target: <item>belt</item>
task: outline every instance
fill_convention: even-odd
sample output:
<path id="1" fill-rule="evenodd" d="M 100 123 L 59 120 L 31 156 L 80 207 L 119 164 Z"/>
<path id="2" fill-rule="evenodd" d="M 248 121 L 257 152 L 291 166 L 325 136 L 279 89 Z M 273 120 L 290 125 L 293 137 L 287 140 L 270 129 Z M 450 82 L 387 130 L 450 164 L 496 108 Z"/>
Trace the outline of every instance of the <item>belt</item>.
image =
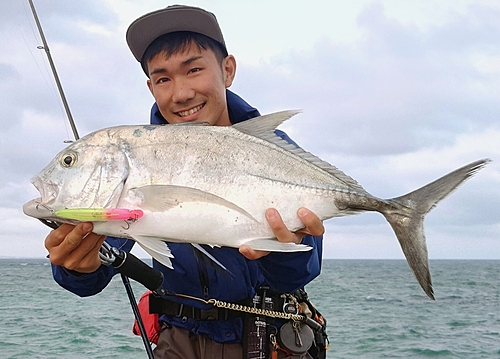
<path id="1" fill-rule="evenodd" d="M 149 307 L 150 313 L 172 316 L 182 318 L 191 318 L 197 320 L 215 320 L 224 321 L 242 317 L 246 314 L 242 312 L 238 312 L 224 308 L 212 308 L 208 310 L 204 310 L 184 304 L 171 301 L 164 298 L 159 298 L 150 293 L 149 300 Z"/>

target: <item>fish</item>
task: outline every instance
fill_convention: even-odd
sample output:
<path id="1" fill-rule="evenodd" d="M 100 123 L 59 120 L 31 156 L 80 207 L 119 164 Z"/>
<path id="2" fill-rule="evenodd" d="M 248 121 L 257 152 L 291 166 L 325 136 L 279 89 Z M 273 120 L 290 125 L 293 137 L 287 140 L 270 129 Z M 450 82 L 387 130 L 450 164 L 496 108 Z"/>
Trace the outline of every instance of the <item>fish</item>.
<path id="1" fill-rule="evenodd" d="M 309 251 L 311 247 L 304 244 L 278 242 L 265 217 L 266 208 L 276 208 L 288 228 L 293 232 L 304 227 L 296 213 L 300 207 L 307 207 L 322 220 L 372 211 L 381 213 L 393 229 L 409 265 L 422 289 L 430 298 L 434 299 L 424 227 L 424 217 L 440 201 L 487 164 L 491 159 L 482 159 L 464 166 L 419 189 L 399 197 L 383 199 L 371 195 L 355 180 L 334 166 L 278 136 L 275 131 L 278 126 L 300 111 L 287 110 L 257 117 L 231 126 L 212 126 L 202 123 L 163 125 L 121 125 L 97 130 L 72 143 L 55 156 L 52 161 L 31 181 L 41 195 L 23 205 L 25 215 L 44 220 L 75 224 L 82 220 L 92 220 L 95 233 L 135 240 L 149 255 L 171 269 L 173 256 L 166 242 L 190 243 L 198 247 L 202 245 L 236 247 L 246 245 L 255 250 L 287 252 Z M 84 212 L 87 217 L 78 219 Z"/>

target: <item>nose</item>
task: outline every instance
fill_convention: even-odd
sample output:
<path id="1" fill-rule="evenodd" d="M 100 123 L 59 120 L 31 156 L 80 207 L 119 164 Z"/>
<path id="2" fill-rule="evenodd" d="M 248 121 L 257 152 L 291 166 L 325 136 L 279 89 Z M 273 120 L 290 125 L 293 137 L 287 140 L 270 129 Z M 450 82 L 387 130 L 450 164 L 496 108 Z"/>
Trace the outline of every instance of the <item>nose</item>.
<path id="1" fill-rule="evenodd" d="M 195 97 L 195 92 L 194 90 L 188 81 L 181 79 L 176 79 L 178 80 L 174 81 L 172 92 L 172 101 L 176 103 L 183 103 L 187 102 Z"/>

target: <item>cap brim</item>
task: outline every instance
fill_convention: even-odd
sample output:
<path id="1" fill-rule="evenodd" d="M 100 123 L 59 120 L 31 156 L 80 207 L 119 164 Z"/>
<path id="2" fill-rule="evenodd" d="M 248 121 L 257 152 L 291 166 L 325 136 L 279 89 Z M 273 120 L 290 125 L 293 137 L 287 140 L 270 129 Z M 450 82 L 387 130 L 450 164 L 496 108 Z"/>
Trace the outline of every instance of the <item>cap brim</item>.
<path id="1" fill-rule="evenodd" d="M 156 39 L 160 36 L 173 32 L 180 31 L 189 31 L 199 33 L 209 37 L 218 42 L 225 47 L 225 43 L 222 33 L 215 16 L 211 13 L 199 8 L 180 6 L 176 7 L 170 7 L 149 13 L 135 20 L 129 27 L 126 33 L 126 40 L 135 58 L 140 62 L 148 46 Z"/>

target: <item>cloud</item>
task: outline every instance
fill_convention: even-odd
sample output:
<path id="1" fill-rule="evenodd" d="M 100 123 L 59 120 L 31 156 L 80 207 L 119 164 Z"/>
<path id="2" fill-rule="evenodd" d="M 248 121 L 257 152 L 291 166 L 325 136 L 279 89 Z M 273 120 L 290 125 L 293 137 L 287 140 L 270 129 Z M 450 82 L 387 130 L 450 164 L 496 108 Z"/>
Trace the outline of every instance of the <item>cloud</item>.
<path id="1" fill-rule="evenodd" d="M 434 257 L 498 257 L 499 248 L 500 158 L 500 39 L 499 6 L 494 2 L 427 2 L 404 9 L 393 1 L 355 1 L 351 8 L 340 4 L 336 12 L 316 15 L 305 10 L 300 17 L 296 3 L 279 11 L 283 3 L 273 2 L 263 27 L 255 26 L 248 30 L 248 23 L 236 20 L 233 13 L 242 5 L 235 2 L 223 6 L 199 1 L 198 5 L 216 11 L 227 39 L 239 53 L 237 78 L 232 88 L 263 113 L 286 109 L 303 109 L 304 113 L 296 116 L 282 126 L 301 146 L 335 165 L 357 180 L 372 194 L 385 198 L 398 196 L 415 189 L 473 160 L 490 156 L 494 161 L 432 211 L 426 222 L 430 253 Z M 16 237 L 23 241 L 35 237 L 41 254 L 45 253 L 41 244 L 47 230 L 37 221 L 25 218 L 21 211 L 22 204 L 38 194 L 28 180 L 45 166 L 65 145 L 62 140 L 73 138 L 44 52 L 35 48 L 41 44 L 27 4 L 19 1 L 0 4 L 0 40 L 5 50 L 0 55 L 0 121 L 3 131 L 0 140 L 0 165 L 2 169 L 0 191 L 2 214 L 16 213 L 8 223 L 9 231 L 0 236 L 0 243 L 7 252 Z M 130 21 L 142 13 L 165 6 L 155 1 L 137 3 L 110 1 L 64 2 L 49 0 L 36 4 L 64 90 L 81 136 L 100 128 L 116 125 L 147 122 L 152 99 L 145 85 L 145 76 L 125 45 L 124 32 Z M 364 214 L 350 218 L 333 219 L 327 222 L 325 256 L 375 258 L 401 257 L 401 253 L 392 231 L 383 217 L 377 214 Z M 245 6 L 245 14 L 253 11 L 251 6 Z M 278 27 L 277 37 L 269 36 Z M 477 242 L 472 250 L 471 237 Z M 318 1 L 315 6 L 327 6 Z M 446 249 L 453 242 L 453 250 Z"/>
<path id="2" fill-rule="evenodd" d="M 298 53 L 293 50 L 258 66 L 249 66 L 240 71 L 237 83 L 242 92 L 256 94 L 255 103 L 264 103 L 266 111 L 271 111 L 283 106 L 304 108 L 307 120 L 292 122 L 300 128 L 299 133 L 310 133 L 307 142 L 318 142 L 318 131 L 307 131 L 306 128 L 316 128 L 318 124 L 327 125 L 331 131 L 321 129 L 320 142 L 332 152 L 373 156 L 407 152 L 426 146 L 445 146 L 453 143 L 456 132 L 473 131 L 497 125 L 499 108 L 497 87 L 500 73 L 481 73 L 470 59 L 471 53 L 477 58 L 485 58 L 492 53 L 499 55 L 500 48 L 494 46 L 491 39 L 500 37 L 500 27 L 487 22 L 478 23 L 477 16 L 464 16 L 424 32 L 415 26 L 405 25 L 385 17 L 381 6 L 368 7 L 357 19 L 362 31 L 362 37 L 353 43 L 335 43 L 326 38 L 312 46 L 310 51 Z M 458 46 L 458 38 L 461 34 L 457 28 L 467 31 L 474 41 Z M 336 141 L 327 141 L 331 133 L 336 137 Z"/>
<path id="3" fill-rule="evenodd" d="M 375 195 L 387 198 L 404 194 L 476 159 L 492 157 L 495 161 L 439 205 L 428 217 L 426 223 L 434 238 L 448 238 L 456 234 L 455 248 L 467 248 L 471 237 L 480 237 L 499 246 L 498 236 L 500 192 L 498 188 L 500 177 L 500 122 L 499 69 L 494 62 L 500 54 L 500 27 L 492 14 L 498 14 L 498 10 L 483 6 L 471 6 L 467 13 L 424 29 L 413 24 L 405 24 L 387 17 L 381 5 L 370 5 L 357 17 L 362 36 L 351 42 L 336 42 L 326 37 L 310 47 L 309 51 L 290 51 L 255 65 L 241 65 L 235 87 L 244 97 L 261 105 L 262 113 L 289 108 L 303 108 L 304 113 L 288 121 L 283 127 L 303 147 L 334 164 L 356 179 Z M 342 257 L 371 256 L 384 258 L 397 255 L 394 251 L 374 250 L 385 235 L 394 236 L 389 229 L 380 234 L 379 230 L 385 219 L 360 215 L 352 219 L 331 219 L 327 225 L 327 238 L 338 237 L 333 247 L 342 242 L 343 252 L 327 251 Z M 470 252 L 492 258 L 499 258 L 486 245 Z M 454 257 L 442 249 L 433 254 L 446 258 Z M 364 236 L 354 232 L 364 226 Z"/>

